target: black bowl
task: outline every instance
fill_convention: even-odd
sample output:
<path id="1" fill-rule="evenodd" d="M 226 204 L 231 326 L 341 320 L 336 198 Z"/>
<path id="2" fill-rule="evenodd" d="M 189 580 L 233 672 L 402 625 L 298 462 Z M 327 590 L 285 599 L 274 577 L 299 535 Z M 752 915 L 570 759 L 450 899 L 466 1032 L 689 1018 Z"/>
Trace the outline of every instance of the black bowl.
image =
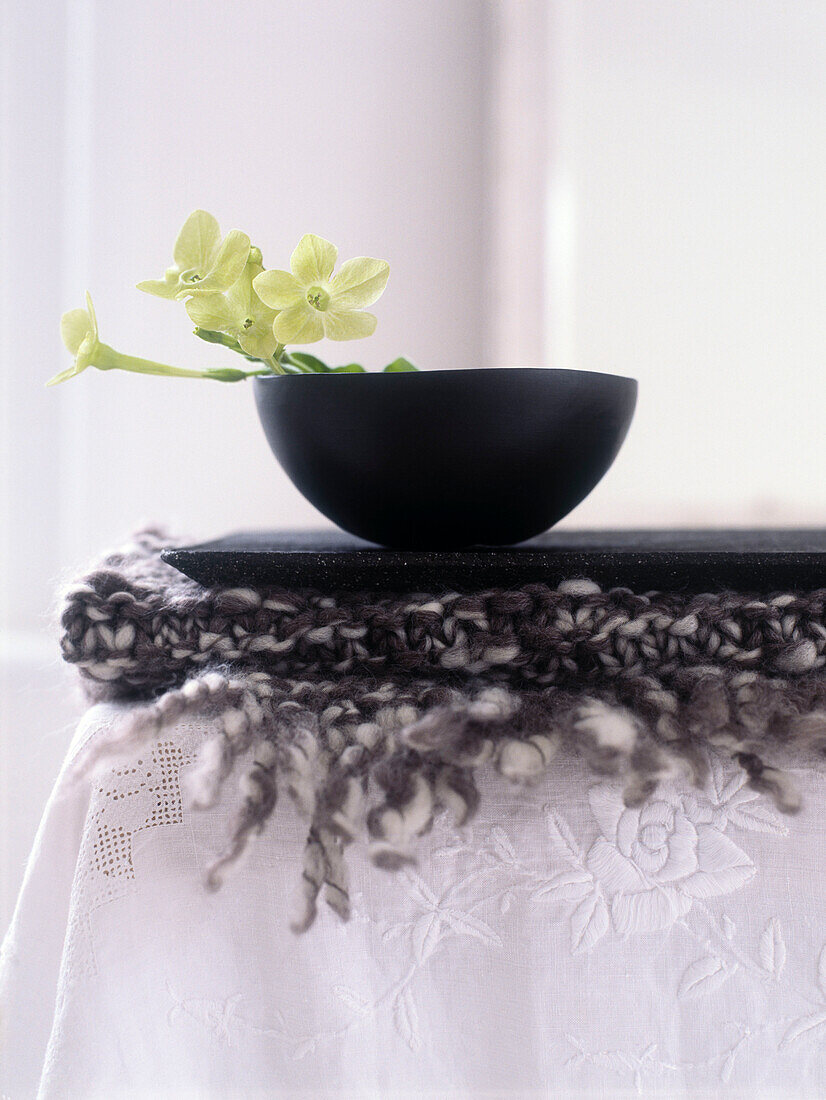
<path id="1" fill-rule="evenodd" d="M 504 545 L 519 542 L 545 531 L 580 503 L 608 470 L 627 433 L 636 404 L 637 380 L 592 372 L 533 368 L 493 368 L 389 374 L 292 375 L 255 378 L 254 387 L 258 412 L 271 449 L 295 485 L 324 515 L 346 530 L 369 541 L 393 547 L 444 549 L 475 545 Z"/>

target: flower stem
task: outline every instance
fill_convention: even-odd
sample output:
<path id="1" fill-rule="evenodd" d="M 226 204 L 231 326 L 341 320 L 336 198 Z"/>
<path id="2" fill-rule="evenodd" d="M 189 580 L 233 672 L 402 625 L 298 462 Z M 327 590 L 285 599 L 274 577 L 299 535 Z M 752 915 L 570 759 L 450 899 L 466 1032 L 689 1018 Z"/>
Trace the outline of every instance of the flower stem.
<path id="1" fill-rule="evenodd" d="M 285 345 L 278 343 L 272 357 L 272 362 L 270 366 L 270 371 L 278 374 L 285 375 L 288 373 L 281 364 L 281 359 L 285 350 Z"/>
<path id="2" fill-rule="evenodd" d="M 267 368 L 247 371 L 234 368 L 220 368 L 201 370 L 182 368 L 120 353 L 109 346 L 102 343 L 98 345 L 98 354 L 95 358 L 94 366 L 101 370 L 118 369 L 137 373 L 173 377 L 181 377 L 205 379 L 228 382 L 242 381 L 248 377 L 270 373 Z"/>

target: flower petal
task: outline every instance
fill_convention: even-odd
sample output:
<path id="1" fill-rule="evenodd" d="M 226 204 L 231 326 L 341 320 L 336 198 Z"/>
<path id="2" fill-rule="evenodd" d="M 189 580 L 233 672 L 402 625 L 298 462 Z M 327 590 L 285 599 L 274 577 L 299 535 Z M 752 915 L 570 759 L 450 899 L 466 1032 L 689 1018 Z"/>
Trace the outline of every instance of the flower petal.
<path id="1" fill-rule="evenodd" d="M 658 798 L 643 805 L 640 810 L 639 819 L 639 827 L 643 828 L 649 825 L 655 825 L 664 826 L 670 832 L 674 826 L 675 810 L 671 804 L 663 799 Z"/>
<path id="2" fill-rule="evenodd" d="M 167 299 L 174 300 L 177 296 L 180 289 L 180 283 L 177 277 L 173 279 L 168 276 L 161 280 L 145 280 L 136 284 L 136 288 L 144 292 Z"/>
<path id="3" fill-rule="evenodd" d="M 691 900 L 681 896 L 671 887 L 661 887 L 636 893 L 618 893 L 613 897 L 611 908 L 614 927 L 619 934 L 660 931 L 668 928 L 680 917 L 685 915 L 691 907 Z"/>
<path id="4" fill-rule="evenodd" d="M 711 826 L 700 825 L 697 830 L 697 856 L 698 868 L 694 873 L 677 883 L 678 890 L 689 897 L 704 899 L 732 892 L 747 883 L 756 873 L 754 865 L 748 855 L 726 836 Z"/>
<path id="5" fill-rule="evenodd" d="M 599 837 L 595 841 L 588 853 L 586 860 L 587 867 L 610 893 L 621 892 L 635 892 L 645 888 L 649 885 L 643 871 L 629 859 L 624 856 L 605 838 Z"/>
<path id="6" fill-rule="evenodd" d="M 87 290 L 85 295 L 88 313 L 91 323 L 91 331 L 96 342 L 98 338 L 98 326 L 95 309 L 90 295 Z"/>
<path id="7" fill-rule="evenodd" d="M 640 810 L 633 807 L 625 809 L 618 822 L 616 842 L 618 850 L 625 856 L 630 856 L 638 835 Z"/>
<path id="8" fill-rule="evenodd" d="M 673 830 L 667 842 L 668 858 L 664 863 L 658 876 L 659 881 L 664 882 L 682 879 L 697 870 L 698 862 L 697 848 L 698 838 L 695 826 L 687 817 L 678 814 L 674 820 Z"/>
<path id="9" fill-rule="evenodd" d="M 330 289 L 334 309 L 360 309 L 374 304 L 384 291 L 389 275 L 389 264 L 385 261 L 364 257 L 360 257 L 345 262 L 330 283 Z"/>
<path id="10" fill-rule="evenodd" d="M 614 784 L 602 783 L 590 788 L 588 792 L 588 796 L 592 812 L 604 836 L 611 841 L 615 841 L 617 836 L 619 822 L 626 809 L 621 792 Z"/>
<path id="11" fill-rule="evenodd" d="M 301 301 L 280 312 L 276 318 L 273 327 L 273 331 L 276 338 L 281 344 L 302 344 L 315 342 L 323 337 L 324 331 L 320 313 L 314 310 L 308 303 Z"/>
<path id="12" fill-rule="evenodd" d="M 202 294 L 227 290 L 237 282 L 245 268 L 250 248 L 250 238 L 240 231 L 234 230 L 227 235 L 213 261 L 212 265 L 201 280 L 195 284 L 188 283 L 179 290 L 177 296 L 179 298 L 192 294 L 198 296 Z"/>
<path id="13" fill-rule="evenodd" d="M 60 372 L 47 381 L 46 386 L 53 386 L 61 383 L 71 378 L 80 373 L 82 369 L 76 363 Z"/>
<path id="14" fill-rule="evenodd" d="M 273 332 L 272 325 L 255 325 L 248 330 L 240 332 L 238 336 L 238 342 L 243 351 L 250 356 L 264 360 L 270 359 L 275 351 L 277 342 Z"/>
<path id="15" fill-rule="evenodd" d="M 636 842 L 632 847 L 629 857 L 641 870 L 647 878 L 653 881 L 658 880 L 660 870 L 667 861 L 668 851 L 664 846 L 658 850 L 650 851 L 640 844 Z"/>
<path id="16" fill-rule="evenodd" d="M 93 359 L 100 346 L 98 342 L 96 333 L 93 329 L 86 336 L 78 349 L 76 357 L 76 363 L 77 371 L 79 372 L 94 364 Z"/>
<path id="17" fill-rule="evenodd" d="M 203 210 L 196 210 L 189 216 L 178 234 L 173 253 L 175 262 L 180 270 L 195 269 L 200 271 L 209 268 L 211 260 L 218 248 L 221 239 L 219 225 L 214 216 Z"/>
<path id="18" fill-rule="evenodd" d="M 330 339 L 339 341 L 362 338 L 373 334 L 377 324 L 377 319 L 373 314 L 357 311 L 347 311 L 329 310 L 318 315 L 323 318 L 324 334 Z"/>
<path id="19" fill-rule="evenodd" d="M 64 313 L 61 319 L 60 326 L 61 335 L 64 345 L 70 353 L 76 356 L 85 337 L 94 331 L 92 320 L 87 310 L 79 308 Z"/>
<path id="20" fill-rule="evenodd" d="M 200 328 L 213 331 L 224 331 L 225 327 L 233 321 L 233 314 L 230 304 L 223 294 L 211 293 L 190 298 L 185 304 L 186 311 L 194 324 Z"/>
<path id="21" fill-rule="evenodd" d="M 260 299 L 268 306 L 274 309 L 286 309 L 300 302 L 304 296 L 303 290 L 294 276 L 289 272 L 281 270 L 267 270 L 256 276 L 253 281 L 253 289 Z"/>
<path id="22" fill-rule="evenodd" d="M 326 282 L 330 279 L 337 257 L 337 249 L 334 245 L 322 238 L 313 234 L 304 234 L 292 254 L 290 262 L 291 270 L 301 286 L 306 288 L 321 282 Z"/>

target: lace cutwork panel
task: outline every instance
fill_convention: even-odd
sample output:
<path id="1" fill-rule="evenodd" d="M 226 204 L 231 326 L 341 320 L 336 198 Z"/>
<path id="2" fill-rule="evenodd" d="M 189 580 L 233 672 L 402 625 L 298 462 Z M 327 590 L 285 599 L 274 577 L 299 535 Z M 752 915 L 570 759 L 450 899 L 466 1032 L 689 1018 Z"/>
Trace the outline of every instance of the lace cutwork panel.
<path id="1" fill-rule="evenodd" d="M 93 877 L 99 875 L 111 880 L 121 877 L 134 878 L 134 868 L 132 860 L 132 842 L 136 832 L 161 826 L 180 824 L 183 820 L 183 808 L 179 777 L 181 767 L 193 760 L 193 755 L 168 739 L 148 748 L 133 766 L 117 768 L 96 787 L 93 797 L 99 807 L 90 815 L 93 835 L 90 839 L 92 857 L 91 872 Z M 129 823 L 113 819 L 112 806 L 125 800 L 135 800 L 126 813 Z"/>

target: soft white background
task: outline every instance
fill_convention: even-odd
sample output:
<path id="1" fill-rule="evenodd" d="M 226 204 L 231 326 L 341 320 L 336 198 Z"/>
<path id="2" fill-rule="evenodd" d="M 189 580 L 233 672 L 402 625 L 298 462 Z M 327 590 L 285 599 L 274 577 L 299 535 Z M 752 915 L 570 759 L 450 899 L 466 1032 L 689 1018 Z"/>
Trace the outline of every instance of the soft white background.
<path id="1" fill-rule="evenodd" d="M 826 195 L 826 7 L 818 2 L 543 0 L 248 0 L 243 4 L 70 0 L 19 4 L 3 0 L 0 141 L 0 525 L 0 930 L 6 924 L 34 827 L 79 705 L 58 659 L 51 616 L 58 583 L 142 521 L 155 520 L 203 538 L 239 527 L 313 526 L 323 522 L 280 474 L 257 426 L 250 393 L 241 388 L 90 374 L 55 392 L 41 384 L 67 361 L 56 331 L 60 313 L 94 294 L 103 339 L 124 350 L 190 366 L 225 361 L 220 350 L 195 342 L 182 307 L 139 294 L 133 282 L 163 272 L 180 222 L 195 205 L 252 234 L 269 266 L 281 266 L 300 233 L 311 229 L 337 242 L 343 254 L 387 257 L 393 269 L 376 336 L 357 350 L 374 367 L 403 352 L 425 367 L 529 364 L 577 367 L 635 375 L 640 381 L 640 405 L 629 440 L 609 476 L 566 522 L 568 526 L 824 522 L 824 477 Z"/>

